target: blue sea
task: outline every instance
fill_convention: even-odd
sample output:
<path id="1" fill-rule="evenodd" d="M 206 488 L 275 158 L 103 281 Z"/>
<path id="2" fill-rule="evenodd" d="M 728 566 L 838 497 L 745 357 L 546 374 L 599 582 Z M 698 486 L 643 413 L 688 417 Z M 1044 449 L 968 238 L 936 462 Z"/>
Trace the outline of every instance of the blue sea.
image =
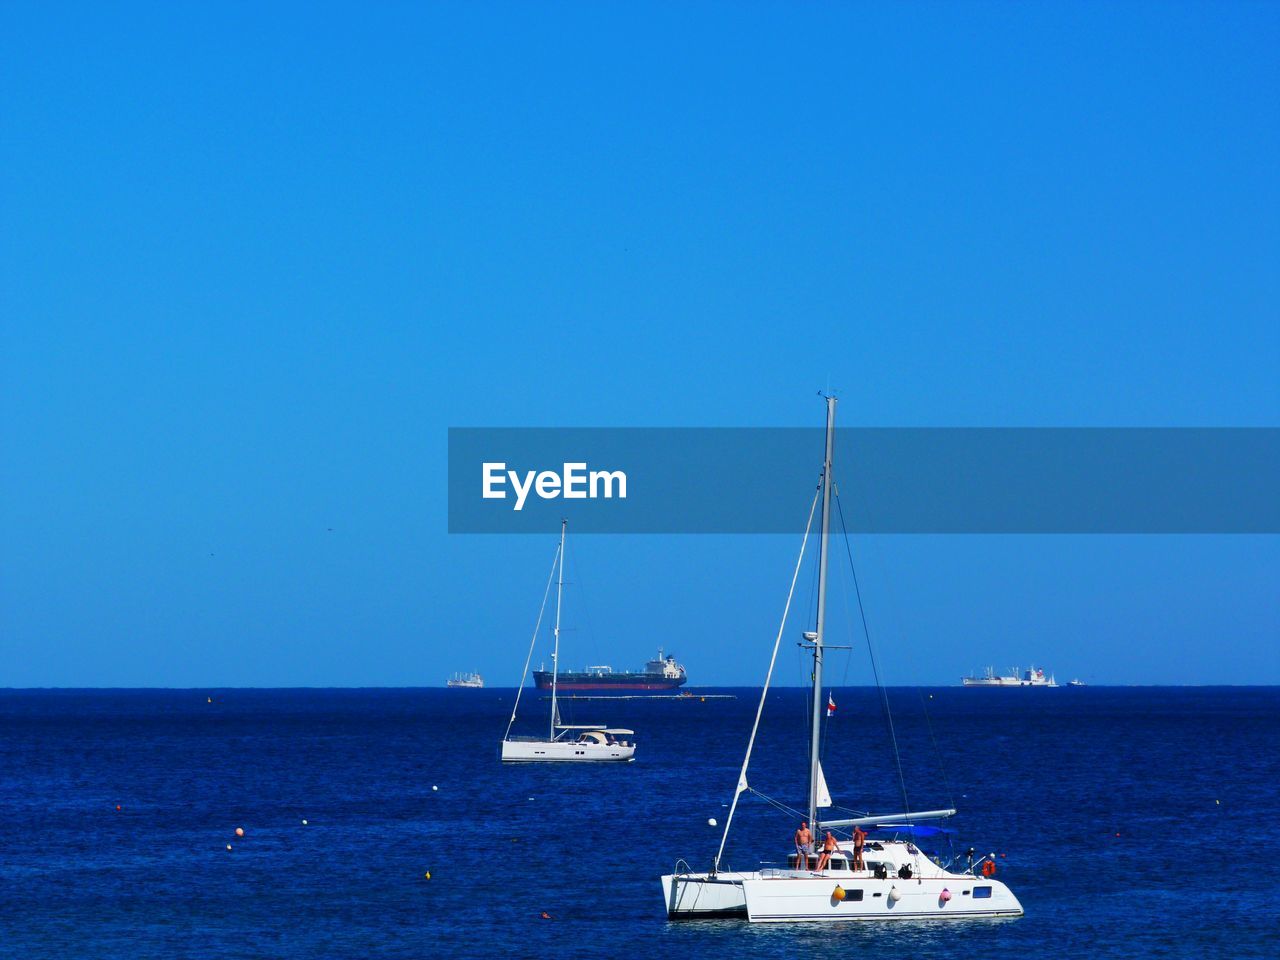
<path id="1" fill-rule="evenodd" d="M 568 702 L 564 721 L 632 726 L 640 746 L 634 764 L 587 766 L 500 765 L 497 749 L 512 705 L 513 690 L 278 690 L 0 691 L 0 792 L 4 807 L 0 873 L 0 956 L 28 958 L 315 957 L 1030 957 L 1280 957 L 1280 891 L 1270 872 L 1280 851 L 1280 688 L 1087 688 L 1050 690 L 891 689 L 889 695 L 908 801 L 915 810 L 957 806 L 955 846 L 993 853 L 1027 914 L 1017 920 L 777 926 L 730 921 L 668 923 L 657 878 L 682 858 L 702 870 L 715 852 L 737 775 L 759 691 L 716 690 L 738 698 Z M 824 769 L 837 805 L 861 811 L 899 812 L 904 801 L 880 694 L 859 688 L 835 690 L 838 712 L 826 725 Z M 782 805 L 799 806 L 804 795 L 807 702 L 803 690 L 772 691 L 749 782 Z M 728 866 L 741 869 L 786 857 L 795 819 L 751 793 L 745 796 L 725 853 Z M 547 705 L 530 691 L 522 702 L 522 731 L 541 730 Z"/>

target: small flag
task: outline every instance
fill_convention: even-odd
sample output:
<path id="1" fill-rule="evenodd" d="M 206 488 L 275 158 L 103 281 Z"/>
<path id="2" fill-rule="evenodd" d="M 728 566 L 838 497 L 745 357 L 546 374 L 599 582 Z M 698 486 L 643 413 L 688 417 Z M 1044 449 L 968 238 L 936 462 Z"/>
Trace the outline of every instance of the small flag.
<path id="1" fill-rule="evenodd" d="M 829 693 L 828 698 L 827 709 L 826 716 L 829 718 L 835 715 L 837 708 L 831 693 Z"/>

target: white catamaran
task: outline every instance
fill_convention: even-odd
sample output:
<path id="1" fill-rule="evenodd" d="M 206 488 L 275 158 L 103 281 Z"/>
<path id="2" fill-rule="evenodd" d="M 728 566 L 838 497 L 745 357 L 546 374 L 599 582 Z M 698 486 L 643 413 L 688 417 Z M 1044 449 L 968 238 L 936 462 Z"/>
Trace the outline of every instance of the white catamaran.
<path id="1" fill-rule="evenodd" d="M 826 702 L 822 690 L 829 526 L 836 400 L 827 397 L 826 451 L 821 483 L 815 495 L 754 723 L 720 844 L 709 872 L 692 872 L 680 861 L 675 872 L 660 878 L 669 919 L 734 917 L 756 922 L 803 922 L 1017 916 L 1024 912 L 1017 898 L 995 876 L 994 854 L 975 861 L 970 850 L 966 867 L 956 873 L 923 853 L 912 840 L 943 831 L 920 825 L 950 817 L 957 811 L 951 809 L 820 820 L 820 810 L 833 806 L 819 760 L 821 720 Z M 749 790 L 747 772 L 819 496 L 822 502 L 816 630 L 804 633 L 805 644 L 813 653 L 811 750 L 809 759 L 808 822 L 819 846 L 826 830 L 844 832 L 856 827 L 868 828 L 863 847 L 841 838 L 820 872 L 818 857 L 791 854 L 787 869 L 767 868 L 745 872 L 721 869 L 722 856 L 741 794 Z"/>
<path id="2" fill-rule="evenodd" d="M 561 626 L 561 607 L 564 579 L 564 557 L 567 520 L 562 520 L 561 536 L 534 631 L 508 727 L 501 746 L 501 760 L 513 762 L 589 762 L 634 760 L 635 743 L 621 738 L 634 736 L 634 731 L 597 725 L 568 725 L 560 723 L 556 684 Z M 511 736 L 534 648 L 536 644 L 553 577 L 557 586 L 556 611 L 552 660 L 551 696 L 549 729 L 546 737 Z"/>

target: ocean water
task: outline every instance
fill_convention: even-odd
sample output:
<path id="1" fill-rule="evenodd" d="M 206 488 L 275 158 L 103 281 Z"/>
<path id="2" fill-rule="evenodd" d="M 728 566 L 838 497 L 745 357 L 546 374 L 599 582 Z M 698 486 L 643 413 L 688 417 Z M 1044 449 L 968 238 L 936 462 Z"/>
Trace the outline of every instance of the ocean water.
<path id="1" fill-rule="evenodd" d="M 956 805 L 957 845 L 992 852 L 1027 913 L 1017 920 L 775 926 L 732 921 L 667 922 L 657 877 L 681 858 L 702 869 L 714 854 L 732 790 L 758 693 L 739 689 L 735 700 L 569 702 L 564 721 L 634 726 L 640 747 L 634 764 L 590 766 L 502 765 L 496 758 L 513 691 L 378 690 L 0 691 L 0 791 L 4 808 L 0 871 L 0 957 L 344 957 L 890 956 L 899 957 L 1280 957 L 1280 914 L 1272 868 L 1280 851 L 1280 688 L 1088 688 L 1050 690 L 890 690 L 908 800 L 916 810 Z M 904 800 L 877 691 L 837 689 L 838 714 L 828 722 L 824 766 L 837 805 L 897 813 Z M 783 804 L 798 806 L 804 791 L 806 701 L 802 690 L 772 692 L 750 779 L 753 787 Z M 739 869 L 784 859 L 795 818 L 747 795 L 727 847 L 726 864 Z M 540 726 L 547 706 L 526 693 L 527 733 Z"/>

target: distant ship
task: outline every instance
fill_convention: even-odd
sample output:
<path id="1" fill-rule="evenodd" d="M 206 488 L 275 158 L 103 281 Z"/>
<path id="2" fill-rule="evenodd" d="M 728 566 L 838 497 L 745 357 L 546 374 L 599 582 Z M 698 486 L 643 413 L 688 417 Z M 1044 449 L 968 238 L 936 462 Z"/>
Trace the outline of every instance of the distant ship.
<path id="1" fill-rule="evenodd" d="M 991 667 L 987 668 L 982 676 L 969 676 L 962 679 L 963 687 L 995 687 L 1016 686 L 1057 687 L 1056 681 L 1053 675 L 1046 675 L 1044 670 L 1033 666 L 1024 672 L 1015 667 L 1010 675 L 998 676 Z"/>
<path id="2" fill-rule="evenodd" d="M 1072 679 L 1066 686 L 1073 687 L 1081 687 L 1085 686 L 1085 683 L 1077 678 L 1078 679 Z"/>
<path id="3" fill-rule="evenodd" d="M 472 672 L 470 673 L 455 673 L 454 676 L 447 680 L 446 686 L 450 688 L 463 688 L 480 689 L 484 687 L 483 679 L 479 673 Z"/>
<path id="4" fill-rule="evenodd" d="M 608 665 L 588 666 L 581 671 L 562 671 L 558 673 L 557 684 L 559 690 L 634 691 L 671 691 L 686 683 L 687 678 L 685 669 L 672 655 L 666 655 L 661 648 L 655 660 L 648 661 L 642 671 L 615 672 Z M 537 689 L 548 690 L 552 687 L 552 673 L 544 668 L 533 672 Z"/>

